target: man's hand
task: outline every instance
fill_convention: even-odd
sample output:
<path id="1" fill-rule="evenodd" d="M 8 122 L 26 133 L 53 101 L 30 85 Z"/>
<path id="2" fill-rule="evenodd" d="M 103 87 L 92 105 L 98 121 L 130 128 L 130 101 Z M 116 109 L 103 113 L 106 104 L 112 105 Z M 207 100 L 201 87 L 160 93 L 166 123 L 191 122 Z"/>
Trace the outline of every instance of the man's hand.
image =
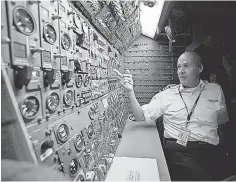
<path id="1" fill-rule="evenodd" d="M 133 91 L 133 81 L 132 76 L 129 70 L 125 70 L 124 74 L 122 74 L 116 69 L 114 69 L 114 72 L 118 75 L 121 80 L 121 83 L 125 89 L 127 93 L 132 93 Z"/>

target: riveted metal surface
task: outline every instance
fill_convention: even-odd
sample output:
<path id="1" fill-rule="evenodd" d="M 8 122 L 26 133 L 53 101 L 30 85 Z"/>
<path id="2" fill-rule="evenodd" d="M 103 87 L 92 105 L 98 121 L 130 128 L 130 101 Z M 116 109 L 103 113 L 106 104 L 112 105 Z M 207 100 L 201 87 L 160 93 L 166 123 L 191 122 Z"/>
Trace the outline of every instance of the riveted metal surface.
<path id="1" fill-rule="evenodd" d="M 133 43 L 125 53 L 124 66 L 125 69 L 129 69 L 132 75 L 133 75 L 134 87 L 135 94 L 138 101 L 141 105 L 147 103 L 149 103 L 152 97 L 168 84 L 178 83 L 177 79 L 176 64 L 178 57 L 178 52 L 175 53 L 173 52 L 170 53 L 168 47 L 169 42 L 157 42 L 149 38 L 144 36 L 140 36 L 137 40 L 133 42 Z M 175 47 L 175 49 L 179 49 L 182 47 Z"/>

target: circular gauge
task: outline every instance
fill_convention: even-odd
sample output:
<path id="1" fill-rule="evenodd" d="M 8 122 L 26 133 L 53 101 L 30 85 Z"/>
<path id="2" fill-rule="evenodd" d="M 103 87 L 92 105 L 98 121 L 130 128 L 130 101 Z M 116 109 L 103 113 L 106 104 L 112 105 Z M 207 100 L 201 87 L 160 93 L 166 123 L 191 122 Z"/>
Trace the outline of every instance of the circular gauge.
<path id="1" fill-rule="evenodd" d="M 78 161 L 77 158 L 73 158 L 70 162 L 69 165 L 69 169 L 68 169 L 70 176 L 75 176 L 79 167 Z"/>
<path id="2" fill-rule="evenodd" d="M 22 7 L 16 7 L 14 10 L 13 20 L 14 22 L 15 27 L 16 25 L 17 30 L 24 34 L 29 36 L 33 34 L 35 32 L 36 28 L 36 24 L 32 14 L 27 10 Z"/>
<path id="3" fill-rule="evenodd" d="M 67 125 L 66 124 L 62 124 L 58 127 L 57 132 L 57 136 L 59 141 L 63 143 L 67 141 L 69 137 L 69 129 Z"/>
<path id="4" fill-rule="evenodd" d="M 92 125 L 89 125 L 87 129 L 87 134 L 89 139 L 91 139 L 94 133 L 94 129 Z"/>
<path id="5" fill-rule="evenodd" d="M 89 118 L 92 120 L 94 120 L 95 116 L 95 112 L 93 107 L 90 107 L 89 111 L 88 112 Z"/>
<path id="6" fill-rule="evenodd" d="M 50 94 L 47 98 L 46 105 L 48 109 L 52 112 L 56 111 L 59 105 L 59 101 L 60 102 L 58 93 L 54 92 Z"/>
<path id="7" fill-rule="evenodd" d="M 69 34 L 65 33 L 62 35 L 61 42 L 62 48 L 66 50 L 69 50 L 71 46 L 71 42 L 72 42 L 70 37 Z"/>
<path id="8" fill-rule="evenodd" d="M 84 86 L 86 87 L 90 84 L 89 83 L 90 80 L 88 75 L 85 76 Z"/>
<path id="9" fill-rule="evenodd" d="M 70 90 L 66 91 L 66 93 L 64 95 L 64 103 L 68 106 L 70 106 L 72 104 L 73 100 L 73 91 L 71 90 Z"/>
<path id="10" fill-rule="evenodd" d="M 77 75 L 76 80 L 75 78 L 76 87 L 79 88 L 82 86 L 82 76 L 81 75 Z"/>
<path id="11" fill-rule="evenodd" d="M 84 141 L 83 137 L 79 134 L 77 135 L 76 136 L 74 143 L 76 150 L 79 152 L 83 149 Z"/>
<path id="12" fill-rule="evenodd" d="M 74 23 L 77 28 L 81 28 L 81 22 L 80 18 L 78 14 L 75 14 L 73 17 L 73 19 Z"/>
<path id="13" fill-rule="evenodd" d="M 85 176 L 82 174 L 78 174 L 78 176 L 77 176 L 75 181 L 85 181 Z"/>
<path id="14" fill-rule="evenodd" d="M 33 119 L 36 115 L 39 109 L 39 102 L 37 98 L 33 96 L 30 96 L 26 98 L 21 105 L 21 112 L 23 117 L 27 119 Z"/>
<path id="15" fill-rule="evenodd" d="M 57 35 L 55 30 L 53 26 L 53 25 L 50 24 L 50 23 L 46 23 L 44 24 L 43 33 L 44 39 L 50 44 L 54 44 L 57 38 Z"/>

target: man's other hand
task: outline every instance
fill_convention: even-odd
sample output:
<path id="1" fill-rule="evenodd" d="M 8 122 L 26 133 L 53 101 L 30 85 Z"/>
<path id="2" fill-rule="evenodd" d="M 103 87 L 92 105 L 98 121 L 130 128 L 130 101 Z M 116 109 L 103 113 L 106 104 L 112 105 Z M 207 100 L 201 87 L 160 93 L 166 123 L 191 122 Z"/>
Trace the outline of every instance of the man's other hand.
<path id="1" fill-rule="evenodd" d="M 134 92 L 133 91 L 133 81 L 132 76 L 129 70 L 125 70 L 124 73 L 125 74 L 121 74 L 117 69 L 114 69 L 114 72 L 118 75 L 121 80 L 121 83 L 123 87 L 124 87 L 127 92 L 128 93 Z"/>

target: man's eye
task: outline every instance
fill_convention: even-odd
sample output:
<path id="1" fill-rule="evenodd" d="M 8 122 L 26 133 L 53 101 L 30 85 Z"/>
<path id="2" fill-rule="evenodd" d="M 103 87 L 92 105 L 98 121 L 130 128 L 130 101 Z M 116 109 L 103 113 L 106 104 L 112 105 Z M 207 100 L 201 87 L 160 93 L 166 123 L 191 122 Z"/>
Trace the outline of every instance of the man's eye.
<path id="1" fill-rule="evenodd" d="M 184 65 L 184 68 L 187 68 L 188 66 L 189 65 Z"/>

